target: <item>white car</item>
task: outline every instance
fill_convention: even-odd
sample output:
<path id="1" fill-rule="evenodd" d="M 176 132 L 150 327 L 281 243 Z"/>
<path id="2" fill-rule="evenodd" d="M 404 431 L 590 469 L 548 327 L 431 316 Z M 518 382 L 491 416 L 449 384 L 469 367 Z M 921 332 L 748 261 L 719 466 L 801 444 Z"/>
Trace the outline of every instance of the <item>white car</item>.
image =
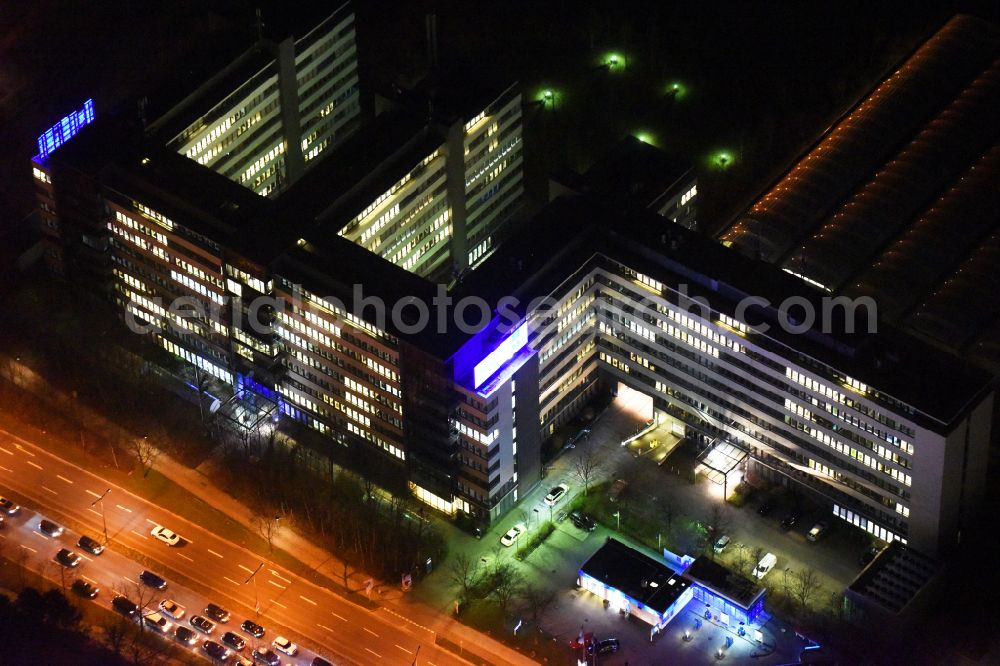
<path id="1" fill-rule="evenodd" d="M 160 526 L 156 526 L 150 531 L 151 536 L 165 543 L 169 546 L 176 546 L 180 541 L 180 535 L 179 535 L 164 527 Z"/>
<path id="2" fill-rule="evenodd" d="M 185 615 L 186 611 L 185 607 L 170 599 L 162 600 L 159 605 L 160 610 L 166 615 L 175 620 L 179 620 Z"/>
<path id="3" fill-rule="evenodd" d="M 761 579 L 764 577 L 773 569 L 777 562 L 776 556 L 772 553 L 767 553 L 761 560 L 753 570 L 753 574 L 756 578 Z"/>
<path id="4" fill-rule="evenodd" d="M 512 546 L 517 541 L 518 537 L 526 532 L 526 528 L 524 524 L 518 523 L 509 530 L 501 537 L 500 541 L 503 546 L 508 547 Z"/>
<path id="5" fill-rule="evenodd" d="M 289 656 L 295 656 L 298 652 L 298 646 L 296 645 L 288 639 L 282 636 L 277 636 L 272 643 L 272 646 L 279 651 Z"/>
<path id="6" fill-rule="evenodd" d="M 568 486 L 565 484 L 561 484 L 553 488 L 552 488 L 544 500 L 548 506 L 553 506 L 557 503 L 564 497 L 568 490 Z"/>

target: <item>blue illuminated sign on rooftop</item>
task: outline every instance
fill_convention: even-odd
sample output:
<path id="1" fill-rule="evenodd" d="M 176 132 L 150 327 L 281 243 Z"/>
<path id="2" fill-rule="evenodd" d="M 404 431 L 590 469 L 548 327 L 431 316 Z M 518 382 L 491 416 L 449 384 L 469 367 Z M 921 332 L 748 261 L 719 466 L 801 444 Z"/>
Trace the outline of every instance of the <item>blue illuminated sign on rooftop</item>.
<path id="1" fill-rule="evenodd" d="M 83 127 L 93 121 L 95 116 L 93 99 L 87 99 L 80 111 L 75 111 L 66 116 L 38 137 L 39 158 L 46 158 L 59 147 L 75 135 Z"/>
<path id="2" fill-rule="evenodd" d="M 474 386 L 478 389 L 508 361 L 512 359 L 520 350 L 528 344 L 528 324 L 524 323 L 516 329 L 474 367 L 473 372 L 473 378 Z"/>

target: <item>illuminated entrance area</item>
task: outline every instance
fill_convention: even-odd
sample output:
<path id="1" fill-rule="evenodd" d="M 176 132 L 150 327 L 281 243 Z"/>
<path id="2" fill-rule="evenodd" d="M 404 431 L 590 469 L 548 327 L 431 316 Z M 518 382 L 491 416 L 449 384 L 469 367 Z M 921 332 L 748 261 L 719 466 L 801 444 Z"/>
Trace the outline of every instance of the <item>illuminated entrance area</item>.
<path id="1" fill-rule="evenodd" d="M 614 404 L 628 414 L 633 416 L 638 420 L 647 423 L 653 420 L 654 415 L 653 398 L 649 395 L 634 389 L 619 381 L 617 388 L 617 396 L 614 401 Z"/>
<path id="2" fill-rule="evenodd" d="M 648 457 L 658 465 L 662 465 L 669 455 L 683 440 L 686 432 L 684 423 L 667 413 L 654 408 L 652 397 L 619 382 L 616 403 L 628 414 L 640 420 L 634 431 L 628 434 L 621 442 L 622 446 L 627 446 L 634 457 Z"/>
<path id="3" fill-rule="evenodd" d="M 695 470 L 697 474 L 703 474 L 718 487 L 721 499 L 727 498 L 742 480 L 748 456 L 747 452 L 728 442 L 716 440 L 699 456 L 699 463 Z"/>

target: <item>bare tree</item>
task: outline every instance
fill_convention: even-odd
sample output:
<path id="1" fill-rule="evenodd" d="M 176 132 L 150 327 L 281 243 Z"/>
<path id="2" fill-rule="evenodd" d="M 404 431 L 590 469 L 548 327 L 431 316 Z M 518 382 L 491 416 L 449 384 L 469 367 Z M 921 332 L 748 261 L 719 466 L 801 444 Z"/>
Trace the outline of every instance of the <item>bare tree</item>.
<path id="1" fill-rule="evenodd" d="M 598 454 L 591 445 L 587 445 L 587 447 L 579 452 L 573 463 L 573 472 L 576 477 L 584 486 L 584 495 L 588 494 L 589 490 L 589 485 L 594 478 L 598 468 L 600 458 Z"/>
<path id="2" fill-rule="evenodd" d="M 106 642 L 116 656 L 121 655 L 127 644 L 130 633 L 134 630 L 134 626 L 123 618 L 112 618 L 100 625 Z"/>
<path id="3" fill-rule="evenodd" d="M 467 554 L 469 553 L 462 552 L 455 556 L 452 560 L 449 570 L 451 577 L 451 581 L 458 585 L 461 589 L 463 597 L 468 598 L 471 590 L 475 585 L 478 580 L 480 572 L 479 562 Z"/>
<path id="4" fill-rule="evenodd" d="M 523 576 L 518 568 L 510 563 L 505 563 L 497 567 L 493 580 L 493 588 L 490 592 L 496 600 L 501 612 L 506 615 L 511 600 L 516 596 L 523 585 Z"/>
<path id="5" fill-rule="evenodd" d="M 141 465 L 143 472 L 143 478 L 147 477 L 161 453 L 160 449 L 156 445 L 147 435 L 142 438 L 131 438 L 131 449 L 137 460 Z"/>
<path id="6" fill-rule="evenodd" d="M 809 567 L 795 575 L 792 590 L 792 596 L 798 604 L 801 612 L 804 612 L 809 602 L 816 594 L 819 590 L 821 586 L 819 575 L 813 568 Z"/>
<path id="7" fill-rule="evenodd" d="M 252 522 L 261 536 L 266 540 L 270 552 L 273 552 L 273 541 L 277 534 L 279 525 L 280 517 L 273 512 L 274 511 L 264 510 L 256 510 L 252 518 Z"/>
<path id="8" fill-rule="evenodd" d="M 520 595 L 524 602 L 531 620 L 537 624 L 556 600 L 556 592 L 552 589 L 526 584 L 521 588 Z"/>

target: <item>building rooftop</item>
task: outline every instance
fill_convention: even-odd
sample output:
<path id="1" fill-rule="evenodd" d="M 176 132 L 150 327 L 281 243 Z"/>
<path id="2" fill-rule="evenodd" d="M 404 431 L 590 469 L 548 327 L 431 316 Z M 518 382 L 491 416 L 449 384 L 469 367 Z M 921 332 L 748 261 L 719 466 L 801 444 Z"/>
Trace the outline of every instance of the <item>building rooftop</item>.
<path id="1" fill-rule="evenodd" d="M 645 208 L 649 208 L 673 188 L 687 181 L 686 177 L 691 171 L 691 165 L 670 155 L 658 148 L 629 135 L 622 139 L 610 152 L 588 169 L 584 176 L 584 186 L 591 192 L 599 193 L 619 199 L 629 199 Z"/>
<path id="2" fill-rule="evenodd" d="M 618 590 L 632 599 L 662 615 L 692 584 L 664 564 L 609 537 L 604 545 L 581 566 L 580 571 L 614 589 Z"/>
<path id="3" fill-rule="evenodd" d="M 1000 195 L 996 186 L 1000 171 L 1000 41 L 1000 28 L 982 19 L 962 14 L 951 19 L 827 130 L 811 148 L 720 235 L 720 240 L 751 256 L 757 256 L 816 283 L 834 294 L 874 297 L 884 318 L 944 348 L 963 352 L 994 371 L 1000 371 L 1000 301 L 982 299 L 980 294 L 1000 288 L 1000 277 L 987 269 L 1000 255 Z"/>
<path id="4" fill-rule="evenodd" d="M 749 609 L 757 599 L 764 595 L 764 588 L 747 578 L 710 559 L 702 554 L 684 571 L 684 576 L 691 578 L 693 582 L 698 584 L 728 599 L 744 609 Z"/>
<path id="5" fill-rule="evenodd" d="M 860 596 L 894 614 L 902 612 L 928 585 L 942 569 L 939 563 L 898 541 L 893 541 L 862 571 L 849 587 L 849 591 Z"/>

